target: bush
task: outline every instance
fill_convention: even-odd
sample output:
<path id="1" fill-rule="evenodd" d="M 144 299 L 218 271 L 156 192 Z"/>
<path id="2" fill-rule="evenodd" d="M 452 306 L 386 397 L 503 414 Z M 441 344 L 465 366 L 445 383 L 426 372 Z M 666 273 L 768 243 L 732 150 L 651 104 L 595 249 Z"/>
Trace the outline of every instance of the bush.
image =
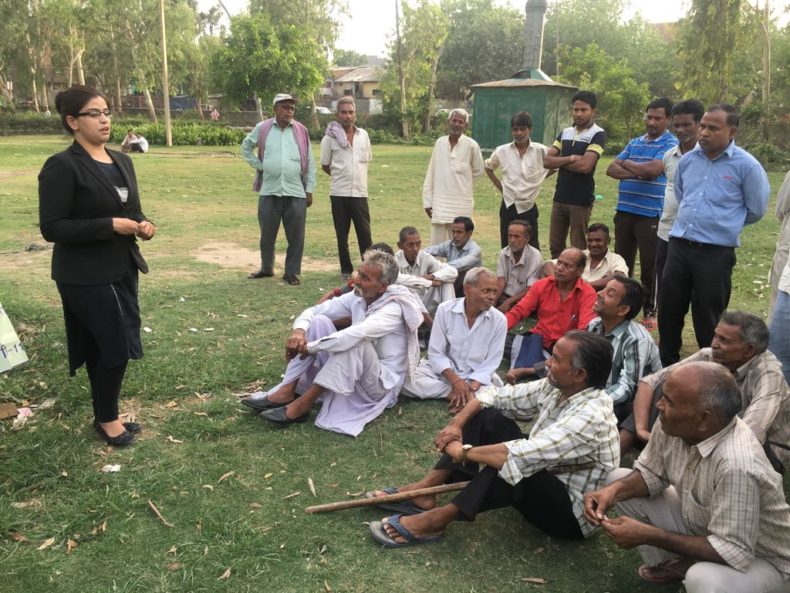
<path id="1" fill-rule="evenodd" d="M 0 114 L 0 135 L 44 134 L 51 134 L 64 133 L 59 117 L 56 113 L 51 117 L 47 117 L 42 114 L 31 112 L 13 114 L 7 113 Z"/>
<path id="2" fill-rule="evenodd" d="M 197 123 L 174 121 L 172 125 L 173 146 L 207 145 L 216 146 L 228 146 L 239 145 L 242 141 L 246 134 L 243 130 L 228 127 L 224 125 L 213 123 Z M 144 136 L 150 144 L 165 145 L 165 127 L 163 123 L 154 124 L 150 122 L 138 123 L 133 120 L 117 120 L 113 125 L 111 137 L 112 142 L 121 143 L 129 128 L 134 128 L 135 132 Z"/>
<path id="3" fill-rule="evenodd" d="M 766 168 L 772 165 L 784 171 L 790 163 L 790 151 L 781 148 L 769 142 L 759 142 L 754 144 L 748 144 L 741 146 L 750 153 Z"/>

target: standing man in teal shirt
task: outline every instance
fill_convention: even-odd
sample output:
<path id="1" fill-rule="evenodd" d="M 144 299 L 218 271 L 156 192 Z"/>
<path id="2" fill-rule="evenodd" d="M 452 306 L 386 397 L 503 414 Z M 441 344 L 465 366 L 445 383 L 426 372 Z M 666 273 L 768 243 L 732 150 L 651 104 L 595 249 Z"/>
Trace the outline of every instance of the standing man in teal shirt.
<path id="1" fill-rule="evenodd" d="M 254 189 L 259 192 L 258 216 L 260 228 L 261 269 L 248 275 L 252 279 L 271 277 L 274 273 L 274 247 L 281 220 L 285 231 L 288 244 L 283 279 L 289 285 L 300 285 L 301 263 L 304 245 L 306 210 L 312 203 L 312 197 L 316 183 L 316 169 L 310 147 L 309 135 L 305 126 L 294 119 L 296 99 L 289 94 L 277 94 L 273 100 L 274 117 L 258 124 L 242 142 L 241 151 L 246 161 L 258 171 Z"/>

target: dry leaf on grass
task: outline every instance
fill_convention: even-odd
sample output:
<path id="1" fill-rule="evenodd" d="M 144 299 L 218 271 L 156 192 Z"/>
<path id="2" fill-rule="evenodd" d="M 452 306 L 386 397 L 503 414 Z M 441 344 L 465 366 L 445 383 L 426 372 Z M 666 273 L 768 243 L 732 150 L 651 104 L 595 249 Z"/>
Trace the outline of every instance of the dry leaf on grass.
<path id="1" fill-rule="evenodd" d="M 217 482 L 217 485 L 231 476 L 235 475 L 235 471 L 229 471 L 221 476 Z"/>
<path id="2" fill-rule="evenodd" d="M 208 417 L 208 414 L 205 412 L 193 412 L 193 414 L 197 416 Z"/>
<path id="3" fill-rule="evenodd" d="M 289 499 L 300 495 L 302 493 L 299 491 L 297 491 L 283 497 L 284 501 L 286 499 Z"/>
<path id="4" fill-rule="evenodd" d="M 203 487 L 202 488 L 208 489 L 208 490 L 212 491 L 214 490 L 214 486 L 209 484 L 205 484 L 201 486 Z"/>
<path id="5" fill-rule="evenodd" d="M 174 525 L 167 521 L 160 512 L 154 503 L 148 498 L 148 504 L 151 509 L 162 524 L 173 529 Z"/>
<path id="6" fill-rule="evenodd" d="M 174 400 L 172 400 L 163 405 L 165 408 L 169 408 L 171 409 L 177 407 L 178 403 Z"/>
<path id="7" fill-rule="evenodd" d="M 15 531 L 11 531 L 8 536 L 14 541 L 21 543 L 26 543 L 30 541 L 27 537 L 20 533 Z"/>
<path id="8" fill-rule="evenodd" d="M 71 539 L 68 539 L 66 545 L 66 553 L 69 554 L 78 546 L 77 542 Z"/>
<path id="9" fill-rule="evenodd" d="M 171 554 L 169 553 L 176 554 L 177 552 L 177 548 L 176 546 L 172 546 L 169 550 L 167 550 L 166 554 Z"/>
<path id="10" fill-rule="evenodd" d="M 184 441 L 176 439 L 171 435 L 168 435 L 166 440 L 173 443 L 182 444 L 184 443 Z"/>
<path id="11" fill-rule="evenodd" d="M 317 496 L 315 487 L 312 478 L 307 478 L 308 486 L 313 496 L 315 497 Z"/>
<path id="12" fill-rule="evenodd" d="M 522 577 L 522 581 L 532 584 L 543 585 L 547 584 L 547 581 L 545 579 L 536 577 Z"/>
<path id="13" fill-rule="evenodd" d="M 184 567 L 183 563 L 178 562 L 175 562 L 171 563 L 166 566 L 169 571 L 174 572 L 179 570 L 183 568 Z"/>
<path id="14" fill-rule="evenodd" d="M 258 509 L 262 508 L 262 505 L 256 502 L 253 502 L 249 504 L 249 507 L 254 509 Z"/>
<path id="15" fill-rule="evenodd" d="M 231 573 L 231 569 L 227 568 L 224 572 L 217 580 L 226 580 L 230 577 Z"/>
<path id="16" fill-rule="evenodd" d="M 326 593 L 332 593 L 332 589 L 328 582 L 325 580 L 324 584 L 324 588 Z"/>
<path id="17" fill-rule="evenodd" d="M 55 538 L 53 537 L 54 538 L 49 538 L 42 543 L 37 549 L 37 551 L 45 550 L 46 549 L 52 546 L 55 542 Z"/>

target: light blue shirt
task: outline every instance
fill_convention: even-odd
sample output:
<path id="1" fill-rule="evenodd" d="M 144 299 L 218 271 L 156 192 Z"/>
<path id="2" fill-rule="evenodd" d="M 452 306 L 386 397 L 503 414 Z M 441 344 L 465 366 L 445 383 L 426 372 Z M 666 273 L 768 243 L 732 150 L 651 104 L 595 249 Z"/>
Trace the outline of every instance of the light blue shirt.
<path id="1" fill-rule="evenodd" d="M 283 130 L 274 122 L 266 139 L 263 162 L 258 159 L 257 148 L 261 121 L 243 140 L 241 150 L 245 160 L 256 169 L 263 172 L 260 195 L 284 196 L 306 198 L 306 193 L 313 193 L 316 185 L 316 168 L 311 149 L 308 150 L 308 161 L 306 187 L 302 184 L 301 173 L 301 158 L 293 130 L 291 123 Z"/>
<path id="2" fill-rule="evenodd" d="M 727 148 L 715 159 L 711 161 L 699 145 L 682 157 L 675 178 L 675 193 L 679 206 L 677 217 L 668 236 L 710 244 L 729 247 L 740 246 L 739 235 L 744 225 L 758 222 L 766 213 L 770 190 L 767 174 L 754 157 L 731 141 Z"/>
<path id="3" fill-rule="evenodd" d="M 449 265 L 455 268 L 460 272 L 466 271 L 474 267 L 482 266 L 482 257 L 481 250 L 474 240 L 469 239 L 463 247 L 459 248 L 454 245 L 451 239 L 439 244 L 427 247 L 425 251 L 434 256 L 444 257 Z"/>

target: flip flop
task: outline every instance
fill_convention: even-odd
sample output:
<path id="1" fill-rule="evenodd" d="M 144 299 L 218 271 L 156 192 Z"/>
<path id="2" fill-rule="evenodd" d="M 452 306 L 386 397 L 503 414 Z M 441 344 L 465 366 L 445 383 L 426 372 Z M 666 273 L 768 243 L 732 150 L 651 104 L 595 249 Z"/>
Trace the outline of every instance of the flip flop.
<path id="1" fill-rule="evenodd" d="M 406 501 L 382 503 L 375 506 L 385 510 L 393 511 L 401 515 L 411 516 L 425 512 L 428 509 L 423 509 L 417 506 L 410 500 L 404 500 Z M 386 487 L 379 490 L 388 494 L 395 494 L 399 492 L 398 487 Z M 375 491 L 368 491 L 364 493 L 364 498 L 369 499 L 379 498 L 375 495 Z"/>
<path id="2" fill-rule="evenodd" d="M 682 581 L 686 575 L 686 570 L 679 570 L 671 566 L 677 561 L 670 560 L 655 566 L 641 565 L 637 570 L 638 575 L 644 580 L 658 584 L 664 584 Z"/>
<path id="3" fill-rule="evenodd" d="M 382 521 L 372 521 L 369 526 L 372 538 L 378 543 L 384 546 L 393 548 L 404 547 L 428 543 L 435 543 L 440 541 L 444 538 L 444 534 L 419 538 L 415 536 L 406 528 L 401 524 L 400 519 L 403 515 L 393 515 Z M 399 542 L 388 535 L 384 528 L 385 522 L 393 527 L 402 537 L 406 539 L 406 542 Z"/>

